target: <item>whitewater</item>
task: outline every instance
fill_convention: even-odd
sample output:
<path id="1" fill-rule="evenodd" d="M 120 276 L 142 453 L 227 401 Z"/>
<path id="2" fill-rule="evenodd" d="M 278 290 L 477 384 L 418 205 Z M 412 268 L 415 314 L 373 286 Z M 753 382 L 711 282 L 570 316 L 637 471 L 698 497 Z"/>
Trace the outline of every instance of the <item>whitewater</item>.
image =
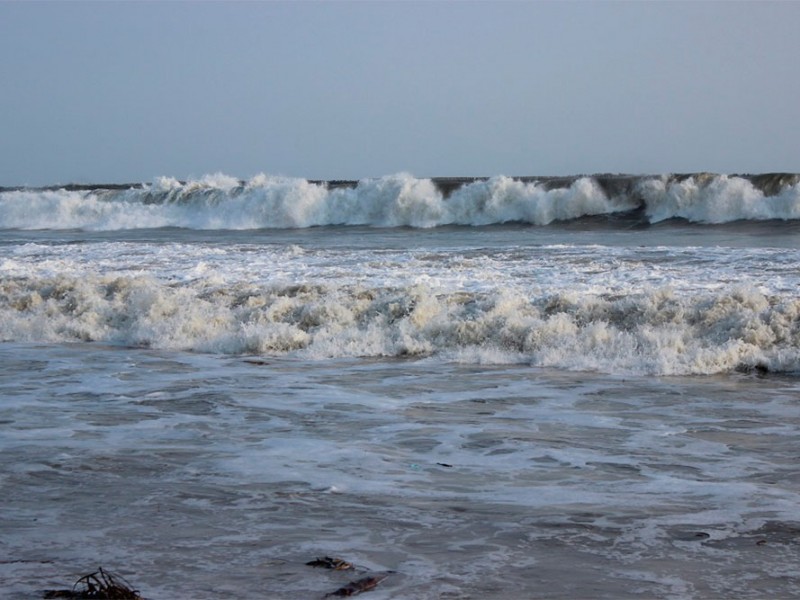
<path id="1" fill-rule="evenodd" d="M 721 223 L 739 220 L 800 219 L 800 177 L 792 174 L 737 176 L 705 174 L 650 176 L 601 175 L 565 178 L 508 177 L 419 179 L 404 173 L 390 176 L 358 181 L 309 181 L 304 179 L 259 175 L 245 182 L 222 174 L 208 175 L 195 181 L 182 182 L 170 177 L 159 177 L 150 184 L 136 185 L 54 187 L 36 190 L 1 188 L 0 223 L 4 228 L 110 230 L 140 228 L 177 227 L 199 229 L 301 228 L 331 225 L 367 225 L 379 227 L 434 227 L 451 224 L 478 226 L 510 222 L 519 222 L 540 225 L 592 215 L 606 215 L 644 208 L 649 223 L 678 217 L 694 222 Z"/>
<path id="2" fill-rule="evenodd" d="M 633 598 L 800 597 L 800 487 L 795 448 L 800 426 L 800 176 L 788 173 L 450 177 L 421 178 L 403 173 L 357 181 L 322 181 L 261 174 L 246 181 L 218 173 L 185 182 L 166 176 L 142 184 L 85 184 L 0 188 L 0 445 L 4 458 L 0 471 L 0 589 L 31 599 L 102 566 L 121 572 L 153 598 L 315 598 L 366 575 L 388 575 L 371 594 L 375 598 Z M 304 564 L 326 554 L 355 563 L 355 573 L 326 572 Z"/>

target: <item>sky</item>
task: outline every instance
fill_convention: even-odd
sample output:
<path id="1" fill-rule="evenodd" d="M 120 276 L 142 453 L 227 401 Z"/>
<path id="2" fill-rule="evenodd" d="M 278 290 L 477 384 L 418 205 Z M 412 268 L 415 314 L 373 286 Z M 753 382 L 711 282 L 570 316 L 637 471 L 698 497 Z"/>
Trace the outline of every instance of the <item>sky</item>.
<path id="1" fill-rule="evenodd" d="M 723 173 L 800 172 L 800 2 L 190 2 L 0 2 L 0 186 L 81 183 L 139 183 L 166 176 L 188 179 L 219 172 L 245 179 L 261 173 L 313 179 L 357 179 L 406 172 L 417 176 L 566 175 L 597 173 L 656 173 L 710 171 Z"/>

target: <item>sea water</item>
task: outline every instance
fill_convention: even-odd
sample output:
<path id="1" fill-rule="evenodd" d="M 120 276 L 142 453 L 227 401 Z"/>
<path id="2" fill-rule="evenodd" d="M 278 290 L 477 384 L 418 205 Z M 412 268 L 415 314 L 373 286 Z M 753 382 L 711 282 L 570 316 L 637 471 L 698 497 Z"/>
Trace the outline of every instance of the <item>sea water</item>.
<path id="1" fill-rule="evenodd" d="M 797 467 L 800 420 L 800 189 L 794 177 L 768 188 L 756 178 L 699 175 L 631 178 L 616 195 L 603 178 L 581 177 L 559 184 L 501 177 L 466 182 L 445 195 L 439 182 L 400 174 L 347 186 L 262 176 L 245 183 L 219 175 L 185 183 L 169 179 L 118 189 L 95 186 L 0 191 L 0 591 L 14 598 L 36 598 L 102 566 L 125 577 L 148 598 L 318 598 L 362 577 L 388 575 L 370 594 L 373 598 L 800 598 L 800 471 Z M 353 563 L 352 571 L 330 571 L 305 564 L 326 555 Z"/>

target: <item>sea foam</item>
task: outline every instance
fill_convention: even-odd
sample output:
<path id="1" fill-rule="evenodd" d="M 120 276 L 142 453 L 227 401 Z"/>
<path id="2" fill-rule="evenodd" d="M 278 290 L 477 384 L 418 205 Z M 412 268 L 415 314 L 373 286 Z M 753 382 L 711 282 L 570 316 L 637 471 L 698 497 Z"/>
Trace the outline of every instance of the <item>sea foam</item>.
<path id="1" fill-rule="evenodd" d="M 61 229 L 108 230 L 172 227 L 195 229 L 222 229 L 303 228 L 334 225 L 354 225 L 427 228 L 454 224 L 476 226 L 515 222 L 540 226 L 591 216 L 633 212 L 643 208 L 649 222 L 678 218 L 700 223 L 723 223 L 737 220 L 800 219 L 800 184 L 795 176 L 736 176 L 700 174 L 689 176 L 584 176 L 558 179 L 514 178 L 503 176 L 457 180 L 417 178 L 404 172 L 398 174 L 355 182 L 317 182 L 299 178 L 259 175 L 245 182 L 220 173 L 185 182 L 163 176 L 143 186 L 105 188 L 97 186 L 37 189 L 15 189 L 0 191 L 0 229 Z"/>
<path id="2" fill-rule="evenodd" d="M 527 363 L 534 365 L 620 373 L 673 374 L 709 374 L 749 368 L 783 371 L 800 370 L 800 299 L 774 296 L 746 287 L 730 287 L 713 292 L 677 296 L 666 288 L 619 296 L 562 292 L 533 296 L 513 291 L 455 292 L 418 285 L 402 288 L 377 288 L 354 284 L 253 285 L 244 283 L 216 286 L 203 278 L 177 285 L 142 276 L 64 276 L 16 278 L 3 281 L 0 311 L 0 338 L 6 341 L 95 341 L 134 346 L 231 354 L 297 355 L 311 358 L 433 356 L 465 362 Z"/>
<path id="3" fill-rule="evenodd" d="M 790 220 L 800 218 L 800 184 L 789 185 L 773 196 L 767 196 L 747 179 L 722 175 L 711 177 L 691 177 L 678 181 L 665 178 L 644 179 L 637 188 L 644 200 L 648 217 L 652 223 L 669 219 L 680 218 L 699 223 L 724 223 L 739 220 L 768 220 L 773 219 Z"/>

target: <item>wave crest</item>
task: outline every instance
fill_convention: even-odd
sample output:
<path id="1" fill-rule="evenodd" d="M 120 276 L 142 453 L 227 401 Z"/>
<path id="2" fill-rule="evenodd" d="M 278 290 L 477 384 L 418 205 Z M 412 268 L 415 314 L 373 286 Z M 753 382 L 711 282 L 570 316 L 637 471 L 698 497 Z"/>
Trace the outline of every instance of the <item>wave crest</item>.
<path id="1" fill-rule="evenodd" d="M 180 285 L 162 283 L 149 277 L 62 277 L 6 279 L 0 290 L 0 338 L 6 341 L 66 342 L 91 341 L 179 350 L 233 354 L 298 354 L 309 358 L 431 356 L 466 362 L 526 363 L 559 368 L 662 375 L 723 373 L 741 368 L 800 371 L 800 299 L 769 296 L 750 288 L 734 288 L 684 297 L 665 288 L 620 297 L 566 293 L 531 297 L 513 292 L 449 292 L 420 285 L 402 289 L 328 285 L 216 286 L 199 280 Z"/>
<path id="2" fill-rule="evenodd" d="M 775 195 L 768 196 L 751 181 L 741 177 L 722 175 L 698 175 L 678 180 L 663 178 L 645 180 L 637 187 L 645 202 L 647 218 L 653 223 L 674 218 L 682 218 L 692 222 L 717 224 L 740 220 L 768 220 L 772 219 L 791 220 L 800 218 L 800 182 L 780 188 Z"/>
<path id="3" fill-rule="evenodd" d="M 643 211 L 650 224 L 677 218 L 699 223 L 724 223 L 737 220 L 800 219 L 800 176 L 787 174 L 740 176 L 707 174 L 648 176 L 602 175 L 555 178 L 512 177 L 419 179 L 405 173 L 358 181 L 311 181 L 306 179 L 259 175 L 245 182 L 219 173 L 186 182 L 163 176 L 144 186 L 98 186 L 0 190 L 0 229 L 65 229 L 108 230 L 170 227 L 216 229 L 302 228 L 331 225 L 354 225 L 425 228 L 448 225 L 480 226 L 511 222 L 521 222 L 540 226 L 592 216 Z"/>

